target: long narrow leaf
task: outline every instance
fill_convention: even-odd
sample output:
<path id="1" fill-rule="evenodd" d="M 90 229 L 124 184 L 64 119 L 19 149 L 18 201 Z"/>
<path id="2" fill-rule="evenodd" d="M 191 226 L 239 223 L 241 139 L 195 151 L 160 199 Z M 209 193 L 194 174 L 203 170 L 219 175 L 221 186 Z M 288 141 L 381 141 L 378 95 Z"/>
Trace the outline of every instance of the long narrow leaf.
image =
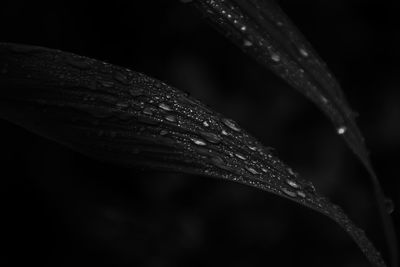
<path id="1" fill-rule="evenodd" d="M 388 246 L 390 250 L 392 266 L 398 266 L 396 235 L 391 218 L 386 211 L 384 194 L 370 161 L 363 137 L 355 122 L 355 117 L 348 104 L 337 81 L 311 46 L 280 8 L 273 0 L 197 0 L 184 2 L 192 2 L 216 27 L 220 31 L 241 48 L 246 53 L 250 55 L 316 104 L 332 121 L 338 134 L 342 136 L 348 145 L 361 161 L 369 173 L 377 202 Z"/>
<path id="2" fill-rule="evenodd" d="M 321 213 L 333 219 L 351 236 L 374 266 L 386 266 L 380 255 L 361 229 L 357 228 L 348 218 L 339 207 L 331 203 L 317 192 L 312 184 L 302 179 L 233 121 L 211 110 L 186 94 L 145 75 L 95 60 L 60 51 L 30 46 L 10 44 L 0 44 L 0 116 L 31 131 L 56 141 L 92 157 L 128 166 L 197 174 L 239 182 L 284 197 Z"/>

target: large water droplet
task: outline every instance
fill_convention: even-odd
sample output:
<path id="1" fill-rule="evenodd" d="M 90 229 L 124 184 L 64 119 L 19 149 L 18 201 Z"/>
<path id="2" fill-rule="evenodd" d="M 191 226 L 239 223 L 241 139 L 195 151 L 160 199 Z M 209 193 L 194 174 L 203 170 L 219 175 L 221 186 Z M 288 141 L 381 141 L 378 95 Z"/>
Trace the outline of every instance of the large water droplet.
<path id="1" fill-rule="evenodd" d="M 307 57 L 308 57 L 309 54 L 308 53 L 304 48 L 300 48 L 299 51 L 302 56 Z"/>
<path id="2" fill-rule="evenodd" d="M 168 131 L 164 129 L 160 131 L 160 135 L 163 136 L 167 135 L 168 133 Z"/>
<path id="3" fill-rule="evenodd" d="M 161 103 L 157 106 L 160 106 L 158 107 L 166 111 L 172 111 L 172 108 L 168 105 L 164 103 Z"/>
<path id="4" fill-rule="evenodd" d="M 165 116 L 165 119 L 170 122 L 176 122 L 177 120 L 175 116 L 173 115 L 169 115 Z"/>
<path id="5" fill-rule="evenodd" d="M 233 120 L 227 119 L 222 119 L 222 122 L 231 129 L 235 131 L 239 131 L 237 132 L 241 131 L 240 129 Z"/>
<path id="6" fill-rule="evenodd" d="M 344 134 L 347 130 L 347 127 L 343 126 L 342 126 L 338 128 L 337 129 L 337 133 L 340 135 Z"/>
<path id="7" fill-rule="evenodd" d="M 293 198 L 297 196 L 296 192 L 294 192 L 284 187 L 282 187 L 281 190 L 283 193 L 291 197 L 293 197 Z"/>
<path id="8" fill-rule="evenodd" d="M 142 112 L 147 115 L 152 116 L 153 114 L 153 112 L 151 108 L 149 107 L 145 107 L 147 108 L 144 108 Z"/>
<path id="9" fill-rule="evenodd" d="M 259 174 L 254 168 L 247 166 L 245 166 L 246 170 L 255 175 L 258 174 Z"/>
<path id="10" fill-rule="evenodd" d="M 204 140 L 197 138 L 190 138 L 194 144 L 201 146 L 206 146 L 207 144 Z"/>
<path id="11" fill-rule="evenodd" d="M 219 143 L 222 139 L 221 137 L 214 133 L 208 132 L 201 132 L 200 134 L 208 141 L 215 144 Z"/>
<path id="12" fill-rule="evenodd" d="M 246 158 L 245 156 L 239 153 L 235 153 L 235 156 L 240 159 L 243 160 L 247 159 Z"/>
<path id="13" fill-rule="evenodd" d="M 287 178 L 286 182 L 288 185 L 294 188 L 299 188 L 300 187 L 295 181 L 288 179 Z"/>
<path id="14" fill-rule="evenodd" d="M 114 83 L 110 81 L 101 81 L 101 83 L 100 81 L 101 85 L 107 88 L 109 88 L 114 87 Z"/>
<path id="15" fill-rule="evenodd" d="M 118 102 L 116 105 L 117 107 L 123 109 L 124 108 L 128 108 L 129 106 L 129 102 Z"/>
<path id="16" fill-rule="evenodd" d="M 271 55 L 271 59 L 275 62 L 279 62 L 280 61 L 280 57 L 279 54 L 275 53 L 272 53 Z"/>
<path id="17" fill-rule="evenodd" d="M 245 47 L 249 47 L 253 45 L 252 42 L 251 42 L 248 40 L 244 40 L 243 44 Z"/>
<path id="18" fill-rule="evenodd" d="M 306 194 L 302 191 L 297 191 L 297 195 L 302 198 L 305 198 L 306 196 Z"/>

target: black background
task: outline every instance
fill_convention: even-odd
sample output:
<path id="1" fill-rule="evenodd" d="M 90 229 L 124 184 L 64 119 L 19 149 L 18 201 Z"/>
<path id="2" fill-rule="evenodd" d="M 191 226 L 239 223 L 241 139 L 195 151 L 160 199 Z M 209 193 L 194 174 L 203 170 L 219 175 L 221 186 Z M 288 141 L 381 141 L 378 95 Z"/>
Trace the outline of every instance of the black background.
<path id="1" fill-rule="evenodd" d="M 0 261 L 62 265 L 115 263 L 143 266 L 366 266 L 365 258 L 345 232 L 324 216 L 271 194 L 237 184 L 188 175 L 132 170 L 97 162 L 2 120 L 0 126 L 2 209 L 1 243 L 6 246 L 1 251 Z M 304 177 L 311 180 L 321 192 L 343 207 L 349 216 L 365 230 L 378 247 L 385 247 L 366 172 L 336 133 L 330 123 L 312 103 L 249 58 L 206 23 L 194 8 L 178 1 L 113 1 L 89 3 L 62 1 L 47 3 L 15 1 L 1 1 L 0 14 L 0 41 L 39 45 L 68 51 L 124 66 L 162 80 L 177 88 L 184 89 L 216 110 L 235 120 L 266 145 L 276 148 L 276 154 Z M 399 75 L 400 45 L 397 1 L 325 0 L 291 1 L 280 1 L 283 8 L 305 35 L 338 78 L 351 105 L 360 115 L 358 122 L 366 138 L 373 162 L 385 190 L 395 203 L 399 203 L 398 165 L 400 148 L 400 104 Z M 400 223 L 397 209 L 393 213 L 395 224 Z"/>

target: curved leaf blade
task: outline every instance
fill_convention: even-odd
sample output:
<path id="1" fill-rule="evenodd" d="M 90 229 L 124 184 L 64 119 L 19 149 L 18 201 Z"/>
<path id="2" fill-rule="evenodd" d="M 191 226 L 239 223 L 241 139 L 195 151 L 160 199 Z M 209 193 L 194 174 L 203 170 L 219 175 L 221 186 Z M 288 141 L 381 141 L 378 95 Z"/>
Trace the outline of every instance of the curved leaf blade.
<path id="1" fill-rule="evenodd" d="M 355 113 L 351 110 L 337 81 L 322 60 L 303 36 L 277 4 L 272 0 L 196 0 L 190 2 L 206 16 L 216 27 L 223 34 L 262 65 L 270 70 L 317 105 L 330 119 L 336 128 L 336 132 L 344 138 L 347 144 L 356 155 L 368 171 L 373 186 L 386 239 L 390 250 L 392 266 L 398 266 L 396 233 L 391 219 L 386 210 L 384 193 L 370 161 L 364 139 L 355 121 Z"/>
<path id="2" fill-rule="evenodd" d="M 136 72 L 92 59 L 65 52 L 38 47 L 0 43 L 0 117 L 10 121 L 38 134 L 54 140 L 91 157 L 128 166 L 198 174 L 237 182 L 257 188 L 291 200 L 321 213 L 333 219 L 351 236 L 374 266 L 386 266 L 380 255 L 363 231 L 354 225 L 339 207 L 331 203 L 317 192 L 311 183 L 301 178 L 277 158 L 265 147 L 242 129 L 233 121 L 211 110 L 201 103 L 186 94 L 152 78 Z"/>

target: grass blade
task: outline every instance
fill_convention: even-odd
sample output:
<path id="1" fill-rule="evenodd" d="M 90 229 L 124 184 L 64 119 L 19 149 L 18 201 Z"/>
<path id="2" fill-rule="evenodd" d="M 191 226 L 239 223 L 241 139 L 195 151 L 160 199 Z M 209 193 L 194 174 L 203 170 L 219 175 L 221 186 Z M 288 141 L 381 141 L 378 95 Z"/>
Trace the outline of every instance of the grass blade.
<path id="1" fill-rule="evenodd" d="M 128 166 L 198 174 L 237 182 L 257 188 L 291 200 L 326 215 L 338 223 L 356 242 L 373 266 L 385 266 L 380 254 L 368 239 L 363 231 L 354 225 L 338 206 L 331 203 L 317 192 L 311 183 L 302 179 L 276 157 L 266 148 L 242 129 L 233 121 L 211 110 L 201 103 L 184 93 L 145 75 L 95 60 L 56 50 L 30 46 L 2 43 L 0 47 L 0 116 L 5 119 L 87 155 L 98 159 Z"/>
<path id="2" fill-rule="evenodd" d="M 338 83 L 324 63 L 299 31 L 274 1 L 270 0 L 197 0 L 191 1 L 216 27 L 220 31 L 237 45 L 246 53 L 250 55 L 316 104 L 332 121 L 338 134 L 344 138 L 347 144 L 360 160 L 370 174 L 371 182 L 374 188 L 374 193 L 378 206 L 383 228 L 390 253 L 392 266 L 398 266 L 397 245 L 396 235 L 391 218 L 386 211 L 384 193 L 370 161 L 367 149 L 362 135 L 356 124 L 354 112 L 352 112 Z"/>

